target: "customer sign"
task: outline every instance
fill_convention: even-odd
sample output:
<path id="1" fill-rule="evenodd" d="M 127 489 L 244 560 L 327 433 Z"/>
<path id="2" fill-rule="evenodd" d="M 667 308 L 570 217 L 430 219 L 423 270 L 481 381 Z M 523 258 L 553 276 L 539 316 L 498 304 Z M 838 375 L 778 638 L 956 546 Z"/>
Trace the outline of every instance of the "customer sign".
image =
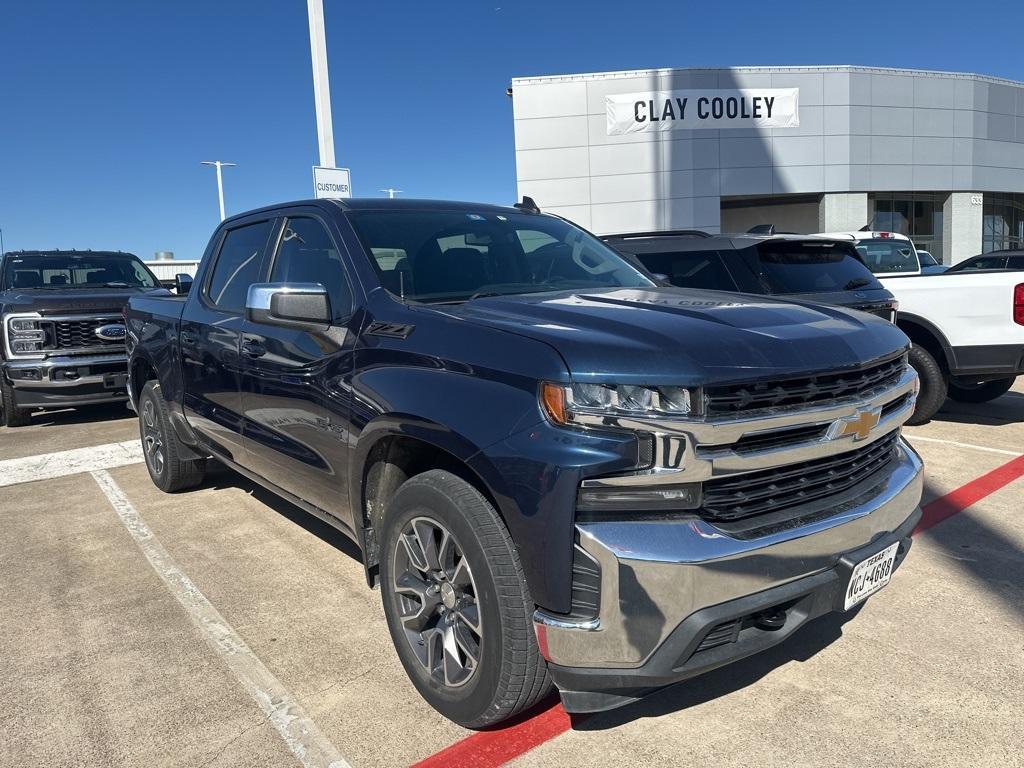
<path id="1" fill-rule="evenodd" d="M 677 130 L 771 127 L 784 128 L 799 126 L 798 101 L 799 88 L 781 89 L 709 89 L 644 92 L 610 95 L 606 97 L 608 135 L 620 135 L 641 132 Z"/>

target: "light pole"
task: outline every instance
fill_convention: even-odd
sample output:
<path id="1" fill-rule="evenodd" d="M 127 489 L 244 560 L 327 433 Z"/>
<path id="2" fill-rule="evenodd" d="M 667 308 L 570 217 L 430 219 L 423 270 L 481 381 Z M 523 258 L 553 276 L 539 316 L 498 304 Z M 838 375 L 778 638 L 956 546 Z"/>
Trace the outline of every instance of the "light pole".
<path id="1" fill-rule="evenodd" d="M 222 222 L 226 218 L 225 213 L 222 174 L 222 168 L 227 167 L 235 167 L 237 164 L 229 162 L 223 162 L 219 161 L 201 161 L 201 164 L 216 167 L 216 173 L 219 204 L 220 218 Z"/>
<path id="2" fill-rule="evenodd" d="M 389 198 L 392 199 L 398 194 L 403 192 L 403 190 L 391 188 L 387 188 L 379 190 L 380 192 L 387 193 Z"/>
<path id="3" fill-rule="evenodd" d="M 323 0 L 307 0 L 311 53 L 320 163 L 320 167 L 335 168 L 335 157 L 331 106 L 324 19 Z"/>

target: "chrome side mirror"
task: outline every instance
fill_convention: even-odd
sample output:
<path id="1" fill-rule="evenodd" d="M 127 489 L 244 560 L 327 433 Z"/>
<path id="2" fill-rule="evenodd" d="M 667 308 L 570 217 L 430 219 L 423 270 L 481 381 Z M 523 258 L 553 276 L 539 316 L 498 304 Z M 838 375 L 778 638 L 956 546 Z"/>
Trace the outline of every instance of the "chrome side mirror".
<path id="1" fill-rule="evenodd" d="M 251 322 L 294 327 L 323 327 L 331 324 L 332 312 L 327 289 L 320 283 L 258 283 L 250 286 L 247 296 L 246 307 L 246 316 Z"/>

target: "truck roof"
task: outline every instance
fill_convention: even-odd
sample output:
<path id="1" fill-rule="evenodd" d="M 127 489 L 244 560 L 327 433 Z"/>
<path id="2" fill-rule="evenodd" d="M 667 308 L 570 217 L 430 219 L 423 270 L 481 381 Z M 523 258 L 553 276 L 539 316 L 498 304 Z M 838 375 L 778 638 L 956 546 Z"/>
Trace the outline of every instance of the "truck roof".
<path id="1" fill-rule="evenodd" d="M 105 256 L 116 255 L 137 257 L 131 253 L 122 251 L 104 250 L 80 249 L 50 249 L 46 250 L 22 250 L 10 251 L 3 254 L 4 257 L 15 256 L 46 256 L 71 255 L 94 256 Z"/>
<path id="2" fill-rule="evenodd" d="M 286 201 L 243 212 L 227 219 L 228 221 L 258 213 L 292 207 L 309 206 L 326 209 L 337 208 L 344 210 L 438 210 L 476 212 L 482 211 L 507 214 L 517 214 L 525 212 L 512 206 L 504 206 L 491 204 L 444 200 L 404 198 L 320 198 Z"/>

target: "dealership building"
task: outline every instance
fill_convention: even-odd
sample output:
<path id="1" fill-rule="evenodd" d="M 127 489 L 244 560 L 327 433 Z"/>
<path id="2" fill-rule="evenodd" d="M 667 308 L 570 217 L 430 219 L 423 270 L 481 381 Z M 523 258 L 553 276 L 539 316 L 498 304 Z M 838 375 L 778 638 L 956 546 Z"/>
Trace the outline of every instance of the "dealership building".
<path id="1" fill-rule="evenodd" d="M 712 232 L 742 232 L 757 224 L 774 224 L 778 230 L 802 233 L 859 229 L 869 223 L 876 229 L 903 232 L 941 261 L 952 264 L 983 251 L 1021 247 L 1024 240 L 1024 83 L 971 74 L 842 66 L 648 70 L 514 79 L 512 83 L 518 192 L 532 197 L 542 209 L 562 214 L 598 234 L 696 228 Z"/>

